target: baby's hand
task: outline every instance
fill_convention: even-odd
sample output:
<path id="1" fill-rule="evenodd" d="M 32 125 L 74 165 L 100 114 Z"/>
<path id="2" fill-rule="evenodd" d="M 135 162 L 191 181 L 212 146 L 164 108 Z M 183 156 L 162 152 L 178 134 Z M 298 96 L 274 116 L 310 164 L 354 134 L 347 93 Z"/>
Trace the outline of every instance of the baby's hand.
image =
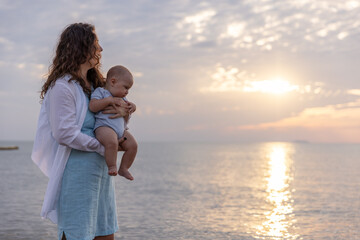
<path id="1" fill-rule="evenodd" d="M 129 107 L 129 112 L 130 114 L 136 111 L 136 105 L 135 104 L 131 102 L 127 102 L 127 103 L 130 108 Z"/>

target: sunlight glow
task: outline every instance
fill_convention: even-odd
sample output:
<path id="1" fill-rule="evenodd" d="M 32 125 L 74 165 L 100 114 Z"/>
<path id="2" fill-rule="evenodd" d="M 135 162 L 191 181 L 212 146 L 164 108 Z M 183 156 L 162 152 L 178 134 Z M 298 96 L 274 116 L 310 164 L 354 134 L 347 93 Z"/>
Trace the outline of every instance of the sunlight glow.
<path id="1" fill-rule="evenodd" d="M 273 208 L 265 213 L 266 220 L 258 228 L 258 234 L 265 236 L 269 236 L 277 238 L 295 239 L 298 237 L 291 234 L 289 230 L 294 221 L 293 218 L 293 211 L 290 188 L 289 185 L 292 179 L 289 173 L 290 160 L 288 156 L 291 147 L 287 144 L 275 143 L 270 145 L 269 152 L 270 150 L 269 159 L 269 169 L 267 181 L 267 201 Z"/>
<path id="2" fill-rule="evenodd" d="M 268 179 L 268 190 L 280 191 L 286 187 L 285 179 L 287 178 L 286 173 L 286 167 L 285 163 L 286 157 L 284 148 L 276 146 L 275 148 L 274 146 L 270 155 L 270 176 Z"/>
<path id="3" fill-rule="evenodd" d="M 291 85 L 289 82 L 284 80 L 280 78 L 278 78 L 273 80 L 253 81 L 249 81 L 245 82 L 244 92 L 259 92 L 277 94 L 281 94 L 297 90 L 299 90 L 299 86 L 295 85 Z"/>
<path id="4" fill-rule="evenodd" d="M 280 77 L 275 78 L 267 80 L 259 80 L 255 73 L 252 73 L 245 70 L 240 71 L 237 67 L 230 66 L 228 67 L 224 67 L 219 64 L 218 65 L 215 72 L 210 75 L 213 80 L 210 86 L 201 88 L 200 91 L 203 92 L 247 92 L 275 94 L 282 94 L 292 92 L 296 92 L 305 93 L 304 89 L 298 85 L 294 85 Z"/>

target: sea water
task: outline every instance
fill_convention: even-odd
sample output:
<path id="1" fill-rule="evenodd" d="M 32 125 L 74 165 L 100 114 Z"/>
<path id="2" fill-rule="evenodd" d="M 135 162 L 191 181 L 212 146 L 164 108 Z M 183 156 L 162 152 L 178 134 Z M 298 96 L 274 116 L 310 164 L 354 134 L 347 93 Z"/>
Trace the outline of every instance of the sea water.
<path id="1" fill-rule="evenodd" d="M 119 231 L 116 235 L 116 239 L 239 239 L 360 239 L 360 144 L 328 144 L 269 142 L 261 143 L 139 143 L 138 155 L 130 171 L 136 179 L 131 182 L 121 177 L 116 177 L 116 191 Z M 0 240 L 35 239 L 56 239 L 57 227 L 48 220 L 41 220 L 40 215 L 41 205 L 48 180 L 33 163 L 30 158 L 32 142 L 0 142 L 0 146 L 9 145 L 19 145 L 19 150 L 0 151 Z"/>

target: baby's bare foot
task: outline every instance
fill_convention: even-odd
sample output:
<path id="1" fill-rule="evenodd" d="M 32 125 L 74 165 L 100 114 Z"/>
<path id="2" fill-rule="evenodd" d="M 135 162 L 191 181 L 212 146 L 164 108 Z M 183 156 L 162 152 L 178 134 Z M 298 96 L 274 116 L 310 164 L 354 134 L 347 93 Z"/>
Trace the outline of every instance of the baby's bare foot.
<path id="1" fill-rule="evenodd" d="M 111 176 L 116 176 L 117 174 L 117 170 L 116 166 L 112 166 L 108 167 L 108 174 Z"/>
<path id="2" fill-rule="evenodd" d="M 127 169 L 122 169 L 120 168 L 118 172 L 119 175 L 125 177 L 127 179 L 132 181 L 133 180 L 135 179 L 133 177 Z"/>

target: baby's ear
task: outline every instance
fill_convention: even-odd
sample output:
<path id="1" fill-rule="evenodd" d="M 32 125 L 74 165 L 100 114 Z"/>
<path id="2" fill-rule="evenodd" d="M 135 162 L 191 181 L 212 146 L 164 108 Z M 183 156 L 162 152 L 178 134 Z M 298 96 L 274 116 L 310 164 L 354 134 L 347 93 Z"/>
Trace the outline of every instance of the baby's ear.
<path id="1" fill-rule="evenodd" d="M 112 86 L 113 85 L 116 83 L 116 79 L 115 78 L 111 78 L 110 83 L 111 81 Z"/>

